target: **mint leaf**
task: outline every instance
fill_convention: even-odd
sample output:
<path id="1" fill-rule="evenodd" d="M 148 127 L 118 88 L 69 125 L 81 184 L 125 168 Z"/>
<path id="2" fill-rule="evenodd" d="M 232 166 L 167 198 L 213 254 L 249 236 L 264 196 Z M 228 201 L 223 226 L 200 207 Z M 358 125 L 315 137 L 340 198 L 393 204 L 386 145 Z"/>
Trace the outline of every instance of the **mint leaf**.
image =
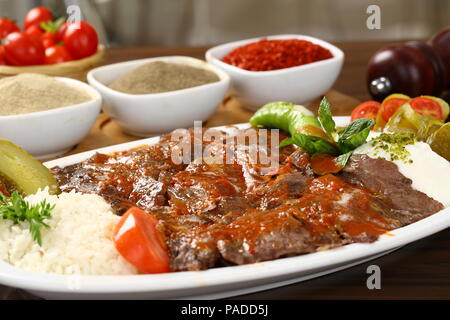
<path id="1" fill-rule="evenodd" d="M 335 160 L 337 165 L 343 168 L 345 167 L 350 157 L 353 153 L 353 151 L 349 151 L 349 152 L 339 155 Z"/>
<path id="2" fill-rule="evenodd" d="M 330 104 L 327 98 L 324 96 L 320 103 L 318 111 L 318 117 L 321 125 L 324 130 L 328 135 L 329 137 L 333 139 L 333 136 L 335 132 L 335 123 L 332 117 Z"/>
<path id="3" fill-rule="evenodd" d="M 294 144 L 300 147 L 306 151 L 311 154 L 320 153 L 327 153 L 333 155 L 339 154 L 338 148 L 329 142 L 324 139 L 320 137 L 308 135 L 301 134 L 297 133 L 291 137 L 286 139 L 281 142 L 280 147 L 286 146 L 287 145 Z"/>
<path id="4" fill-rule="evenodd" d="M 343 132 L 339 138 L 337 143 L 341 152 L 346 153 L 355 149 L 361 145 L 364 144 L 369 134 L 371 129 L 375 123 L 373 119 L 361 118 L 355 120 L 348 125 Z"/>

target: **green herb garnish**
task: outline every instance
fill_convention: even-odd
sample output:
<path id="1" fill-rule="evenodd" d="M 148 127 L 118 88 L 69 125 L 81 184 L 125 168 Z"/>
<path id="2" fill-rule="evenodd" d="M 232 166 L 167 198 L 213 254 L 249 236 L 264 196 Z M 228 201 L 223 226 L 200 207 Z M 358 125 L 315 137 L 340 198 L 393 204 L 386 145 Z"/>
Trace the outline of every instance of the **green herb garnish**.
<path id="1" fill-rule="evenodd" d="M 365 143 L 371 129 L 375 123 L 373 119 L 361 118 L 353 121 L 349 125 L 338 132 L 336 128 L 335 123 L 332 117 L 330 104 L 327 98 L 324 96 L 320 103 L 318 113 L 318 118 L 321 128 L 326 134 L 328 140 L 319 137 L 309 136 L 297 137 L 298 134 L 294 133 L 290 138 L 284 140 L 280 146 L 284 146 L 293 143 L 304 149 L 311 154 L 320 153 L 326 153 L 337 156 L 336 163 L 340 166 L 344 167 L 352 154 L 353 150 Z"/>
<path id="2" fill-rule="evenodd" d="M 339 155 L 335 160 L 337 165 L 343 168 L 346 164 L 348 160 L 353 153 L 353 151 L 349 151 L 349 152 Z"/>
<path id="3" fill-rule="evenodd" d="M 320 105 L 318 112 L 318 117 L 320 124 L 323 129 L 328 135 L 329 136 L 335 138 L 336 133 L 335 130 L 335 123 L 332 117 L 331 111 L 331 107 L 329 101 L 324 97 L 321 102 Z"/>
<path id="4" fill-rule="evenodd" d="M 254 126 L 262 126 L 268 128 L 278 128 L 290 134 L 290 137 L 284 140 L 280 143 L 280 147 L 282 147 L 294 144 L 300 147 L 312 156 L 316 154 L 323 153 L 336 156 L 336 164 L 344 168 L 354 149 L 365 143 L 371 129 L 375 123 L 375 120 L 362 118 L 354 121 L 344 128 L 337 128 L 332 116 L 330 103 L 326 97 L 323 97 L 318 110 L 318 117 L 315 117 L 311 112 L 287 102 L 275 102 L 269 103 L 258 110 L 250 120 L 250 123 Z"/>
<path id="5" fill-rule="evenodd" d="M 5 197 L 0 191 L 0 216 L 4 219 L 10 220 L 17 224 L 20 222 L 27 221 L 29 222 L 29 228 L 32 238 L 40 245 L 42 245 L 41 230 L 42 227 L 50 228 L 44 221 L 44 219 L 51 219 L 51 212 L 54 208 L 54 205 L 49 205 L 45 200 L 35 205 L 31 205 L 29 202 L 25 201 L 19 193 L 15 191 L 9 198 Z"/>
<path id="6" fill-rule="evenodd" d="M 280 143 L 280 147 L 289 146 L 287 145 L 295 144 L 302 147 L 304 150 L 312 155 L 318 153 L 327 153 L 331 155 L 338 155 L 339 151 L 337 147 L 331 143 L 322 138 L 315 136 L 296 133 L 290 137 L 285 139 Z"/>
<path id="7" fill-rule="evenodd" d="M 365 143 L 366 140 L 375 122 L 371 119 L 363 118 L 359 118 L 350 123 L 344 130 L 338 139 L 337 143 L 342 153 L 346 153 L 355 149 Z"/>

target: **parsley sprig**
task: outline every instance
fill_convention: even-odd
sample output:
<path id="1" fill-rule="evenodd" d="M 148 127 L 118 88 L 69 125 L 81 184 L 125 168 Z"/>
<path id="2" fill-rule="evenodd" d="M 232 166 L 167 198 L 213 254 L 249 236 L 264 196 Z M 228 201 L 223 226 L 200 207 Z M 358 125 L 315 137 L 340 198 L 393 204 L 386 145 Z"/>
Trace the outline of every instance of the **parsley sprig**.
<path id="1" fill-rule="evenodd" d="M 44 200 L 34 206 L 27 201 L 16 191 L 8 198 L 0 192 L 0 217 L 10 220 L 17 224 L 20 222 L 27 221 L 29 222 L 29 228 L 32 238 L 40 245 L 42 245 L 41 228 L 43 227 L 50 228 L 43 220 L 51 218 L 51 212 L 54 208 L 54 205 L 51 205 Z"/>

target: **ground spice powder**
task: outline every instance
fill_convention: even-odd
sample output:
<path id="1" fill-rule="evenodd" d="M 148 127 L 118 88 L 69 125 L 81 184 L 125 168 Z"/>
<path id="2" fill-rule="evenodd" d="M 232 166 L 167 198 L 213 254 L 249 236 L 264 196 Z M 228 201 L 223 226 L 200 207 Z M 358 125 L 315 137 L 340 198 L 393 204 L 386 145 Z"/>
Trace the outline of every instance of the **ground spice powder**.
<path id="1" fill-rule="evenodd" d="M 275 40 L 270 40 L 264 39 L 259 41 L 255 42 L 236 48 L 227 54 L 222 60 L 224 62 L 245 70 L 254 71 L 266 71 L 275 70 L 293 67 L 331 58 L 334 57 L 329 50 L 313 43 L 309 41 L 297 39 Z"/>
<path id="2" fill-rule="evenodd" d="M 219 81 L 219 77 L 211 71 L 204 69 L 182 64 L 170 63 L 159 61 L 154 61 L 143 65 L 126 73 L 110 84 L 109 87 L 118 91 L 131 94 L 142 94 L 159 93 L 172 91 L 189 88 Z"/>
<path id="3" fill-rule="evenodd" d="M 15 115 L 43 111 L 86 102 L 94 99 L 86 90 L 67 84 L 52 77 L 39 74 L 27 73 L 23 73 L 16 76 L 8 77 L 0 79 L 0 116 Z"/>

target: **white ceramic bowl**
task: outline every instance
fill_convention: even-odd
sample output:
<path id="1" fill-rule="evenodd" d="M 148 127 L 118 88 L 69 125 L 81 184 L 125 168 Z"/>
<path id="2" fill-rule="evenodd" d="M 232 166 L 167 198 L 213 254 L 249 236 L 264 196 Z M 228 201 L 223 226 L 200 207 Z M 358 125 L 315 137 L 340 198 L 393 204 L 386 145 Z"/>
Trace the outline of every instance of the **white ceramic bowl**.
<path id="1" fill-rule="evenodd" d="M 96 119 L 101 109 L 102 98 L 98 92 L 86 83 L 73 79 L 61 77 L 55 77 L 55 79 L 85 90 L 92 96 L 93 100 L 80 104 L 72 105 L 50 110 L 17 115 L 5 116 L 0 116 L 0 139 L 8 140 L 18 145 L 35 157 L 39 159 L 50 158 L 67 152 L 83 139 L 88 134 Z"/>
<path id="2" fill-rule="evenodd" d="M 231 86 L 233 94 L 245 107 L 251 110 L 256 110 L 268 102 L 277 101 L 287 101 L 299 104 L 307 105 L 313 100 L 319 97 L 328 91 L 332 86 L 336 80 L 341 70 L 344 58 L 344 53 L 338 48 L 329 43 L 319 39 L 308 36 L 307 35 L 277 35 L 250 39 L 223 44 L 209 49 L 206 53 L 206 60 L 210 63 L 228 73 L 231 79 Z M 259 72 L 244 70 L 221 61 L 232 49 L 263 39 L 291 39 L 293 38 L 300 39 L 309 41 L 319 45 L 329 50 L 333 56 L 332 58 L 300 66 L 277 70 Z"/>
<path id="3" fill-rule="evenodd" d="M 121 126 L 124 131 L 130 134 L 140 136 L 149 136 L 154 134 L 167 132 L 177 128 L 192 127 L 195 120 L 204 121 L 212 114 L 221 102 L 229 86 L 230 79 L 226 73 L 201 60 L 182 56 L 169 56 L 129 61 L 105 66 L 93 69 L 87 74 L 88 82 L 100 92 L 105 100 L 104 111 Z M 151 61 L 161 61 L 188 65 L 209 70 L 217 74 L 220 80 L 216 82 L 185 89 L 161 93 L 135 95 L 120 92 L 107 87 L 110 83 L 125 73 Z"/>

